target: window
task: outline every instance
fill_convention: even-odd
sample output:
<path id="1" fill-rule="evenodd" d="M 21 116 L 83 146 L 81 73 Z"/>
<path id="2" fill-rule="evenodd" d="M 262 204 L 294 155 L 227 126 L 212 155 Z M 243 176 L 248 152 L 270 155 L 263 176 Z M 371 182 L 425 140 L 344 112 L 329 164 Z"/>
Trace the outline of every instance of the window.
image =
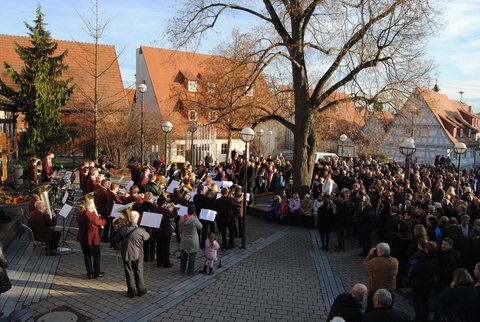
<path id="1" fill-rule="evenodd" d="M 184 156 L 185 152 L 185 145 L 183 144 L 177 144 L 176 147 L 176 155 L 179 156 Z"/>
<path id="2" fill-rule="evenodd" d="M 249 86 L 246 86 L 246 96 L 248 96 L 252 97 L 253 95 L 253 86 L 249 88 Z"/>
<path id="3" fill-rule="evenodd" d="M 188 81 L 188 91 L 191 92 L 197 92 L 197 82 L 195 81 Z"/>
<path id="4" fill-rule="evenodd" d="M 459 130 L 459 137 L 462 137 L 463 135 L 463 130 L 461 127 Z"/>
<path id="5" fill-rule="evenodd" d="M 222 143 L 221 146 L 221 154 L 227 154 L 228 145 L 226 143 Z"/>
<path id="6" fill-rule="evenodd" d="M 214 93 L 216 88 L 216 87 L 215 83 L 213 83 L 209 82 L 207 85 L 207 89 L 208 93 Z"/>
<path id="7" fill-rule="evenodd" d="M 188 120 L 191 121 L 197 121 L 197 114 L 195 110 L 189 110 L 188 116 Z"/>

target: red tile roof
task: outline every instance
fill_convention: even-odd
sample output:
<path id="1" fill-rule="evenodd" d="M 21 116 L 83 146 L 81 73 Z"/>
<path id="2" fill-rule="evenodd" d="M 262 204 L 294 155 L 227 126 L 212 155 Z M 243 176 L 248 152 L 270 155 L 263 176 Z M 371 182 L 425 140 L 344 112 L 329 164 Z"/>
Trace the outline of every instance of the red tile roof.
<path id="1" fill-rule="evenodd" d="M 57 54 L 61 53 L 65 50 L 69 50 L 64 62 L 70 67 L 64 76 L 67 78 L 72 76 L 77 87 L 67 107 L 81 108 L 92 105 L 88 97 L 93 97 L 93 84 L 94 80 L 91 75 L 94 71 L 93 55 L 95 48 L 95 44 L 71 41 L 57 40 L 58 45 Z M 124 90 L 116 53 L 115 47 L 110 45 L 98 45 L 99 71 L 101 72 L 111 66 L 99 79 L 99 91 L 101 100 L 100 105 L 103 107 L 115 106 L 119 107 L 128 105 Z M 17 36 L 0 34 L 0 76 L 8 85 L 14 86 L 3 65 L 3 62 L 10 63 L 18 72 L 23 65 L 23 62 L 15 51 L 15 42 L 22 46 L 29 46 L 31 43 L 29 37 Z"/>

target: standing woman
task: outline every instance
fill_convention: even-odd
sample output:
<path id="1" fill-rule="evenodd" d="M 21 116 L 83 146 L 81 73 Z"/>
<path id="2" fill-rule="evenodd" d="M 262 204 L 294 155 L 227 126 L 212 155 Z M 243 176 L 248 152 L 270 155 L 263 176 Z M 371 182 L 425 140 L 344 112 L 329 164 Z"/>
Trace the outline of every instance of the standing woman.
<path id="1" fill-rule="evenodd" d="M 324 197 L 323 205 L 318 209 L 318 230 L 320 234 L 322 246 L 321 249 L 324 250 L 329 250 L 329 242 L 330 232 L 332 231 L 334 223 L 333 203 L 328 197 Z"/>
<path id="2" fill-rule="evenodd" d="M 371 237 L 372 233 L 375 223 L 376 219 L 375 212 L 368 198 L 363 196 L 364 200 L 362 202 L 362 209 L 357 219 L 358 229 L 358 235 L 360 243 L 363 249 L 359 256 L 368 256 L 369 251 L 372 247 Z"/>
<path id="3" fill-rule="evenodd" d="M 12 285 L 10 280 L 7 274 L 6 268 L 8 268 L 8 262 L 4 254 L 3 247 L 0 243 L 0 294 L 2 294 L 6 292 L 11 289 Z M 3 316 L 3 311 L 0 311 L 0 316 Z"/>
<path id="4" fill-rule="evenodd" d="M 196 254 L 200 249 L 199 240 L 199 231 L 201 231 L 203 226 L 197 218 L 195 211 L 195 206 L 191 205 L 187 209 L 188 214 L 181 219 L 179 224 L 180 228 L 181 236 L 180 248 L 181 252 L 181 272 L 184 273 L 187 268 L 187 258 L 188 260 L 188 266 L 187 275 L 193 275 L 194 271 L 195 262 Z"/>

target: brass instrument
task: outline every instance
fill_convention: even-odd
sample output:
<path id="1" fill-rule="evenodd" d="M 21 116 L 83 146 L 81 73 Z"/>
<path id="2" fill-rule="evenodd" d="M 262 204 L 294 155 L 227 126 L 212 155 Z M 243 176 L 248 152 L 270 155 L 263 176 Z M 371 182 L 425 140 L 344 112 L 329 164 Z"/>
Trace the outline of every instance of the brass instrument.
<path id="1" fill-rule="evenodd" d="M 44 202 L 46 206 L 47 210 L 47 212 L 52 220 L 53 216 L 53 213 L 51 205 L 50 200 L 49 194 L 51 187 L 50 185 L 43 185 L 38 188 L 38 194 L 40 198 L 40 200 Z"/>
<path id="2" fill-rule="evenodd" d="M 123 216 L 120 216 L 116 218 L 114 218 L 112 222 L 112 226 L 115 231 L 117 231 L 128 224 L 130 220 L 129 219 L 130 213 L 131 215 L 132 208 L 135 203 L 136 202 L 131 202 L 131 203 L 124 205 L 123 206 L 118 208 L 118 212 Z"/>
<path id="3" fill-rule="evenodd" d="M 92 200 L 93 202 L 94 207 L 93 208 L 93 212 L 98 216 L 100 216 L 96 208 L 96 206 L 94 200 L 94 196 L 95 192 L 90 192 L 92 193 L 88 193 L 81 197 L 80 200 L 82 203 L 81 207 L 80 208 L 81 211 L 85 210 L 85 206 L 88 201 Z"/>

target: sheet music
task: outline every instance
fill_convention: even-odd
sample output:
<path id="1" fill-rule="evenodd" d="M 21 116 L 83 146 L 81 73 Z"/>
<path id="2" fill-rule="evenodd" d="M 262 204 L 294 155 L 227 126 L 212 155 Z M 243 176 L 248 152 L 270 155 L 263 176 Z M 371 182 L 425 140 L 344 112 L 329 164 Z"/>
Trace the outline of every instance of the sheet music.
<path id="1" fill-rule="evenodd" d="M 62 204 L 65 204 L 67 200 L 69 195 L 67 191 L 66 191 L 62 198 Z"/>
<path id="2" fill-rule="evenodd" d="M 177 205 L 178 209 L 177 210 L 177 214 L 182 217 L 183 217 L 183 216 L 188 214 L 188 207 L 180 205 Z"/>
<path id="3" fill-rule="evenodd" d="M 200 212 L 199 217 L 200 219 L 213 222 L 215 219 L 217 212 L 213 210 L 207 209 L 202 209 Z"/>
<path id="4" fill-rule="evenodd" d="M 180 183 L 179 181 L 173 180 L 172 181 L 168 187 L 166 191 L 170 193 L 174 193 L 173 192 L 174 189 L 179 187 Z"/>
<path id="5" fill-rule="evenodd" d="M 120 184 L 121 184 L 125 177 L 122 175 L 119 179 L 117 183 Z"/>
<path id="6" fill-rule="evenodd" d="M 196 191 L 191 191 L 193 192 L 189 192 L 188 194 L 190 197 L 190 199 L 188 200 L 193 201 L 194 196 L 197 194 Z"/>
<path id="7" fill-rule="evenodd" d="M 216 199 L 218 199 L 222 197 L 221 192 L 217 192 Z"/>
<path id="8" fill-rule="evenodd" d="M 246 201 L 250 201 L 250 193 L 246 193 Z"/>
<path id="9" fill-rule="evenodd" d="M 163 215 L 159 213 L 147 212 L 143 212 L 142 218 L 140 224 L 140 226 L 155 228 L 159 228 L 163 217 Z"/>
<path id="10" fill-rule="evenodd" d="M 110 216 L 111 217 L 116 218 L 122 216 L 122 214 L 118 212 L 118 209 L 124 205 L 120 204 L 114 203 L 112 209 Z"/>
<path id="11" fill-rule="evenodd" d="M 130 189 L 134 184 L 135 183 L 131 180 L 130 180 L 125 187 L 126 188 L 124 189 L 129 191 Z"/>
<path id="12" fill-rule="evenodd" d="M 59 216 L 60 216 L 66 219 L 68 216 L 73 207 L 67 204 L 64 204 L 59 213 L 58 212 Z"/>
<path id="13" fill-rule="evenodd" d="M 66 181 L 70 181 L 71 177 L 72 177 L 73 173 L 72 171 L 66 171 L 64 177 L 62 178 Z"/>

